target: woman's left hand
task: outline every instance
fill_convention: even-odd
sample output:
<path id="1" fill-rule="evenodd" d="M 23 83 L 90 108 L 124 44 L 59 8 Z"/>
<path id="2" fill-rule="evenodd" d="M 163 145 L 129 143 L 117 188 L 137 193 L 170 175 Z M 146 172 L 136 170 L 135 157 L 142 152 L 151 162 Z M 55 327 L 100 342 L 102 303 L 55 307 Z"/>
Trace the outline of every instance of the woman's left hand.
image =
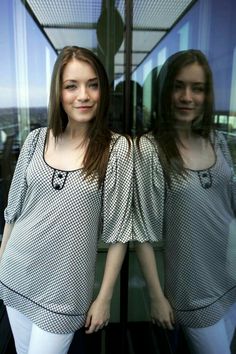
<path id="1" fill-rule="evenodd" d="M 92 304 L 89 309 L 86 320 L 85 326 L 86 330 L 86 334 L 90 334 L 91 333 L 96 332 L 101 329 L 108 324 L 110 316 L 110 302 L 108 301 L 97 298 Z"/>
<path id="2" fill-rule="evenodd" d="M 120 271 L 123 260 L 127 249 L 127 245 L 120 242 L 110 245 L 109 248 L 106 259 L 106 263 L 102 282 L 99 293 L 97 297 L 90 307 L 87 316 L 85 325 L 87 334 L 91 333 L 96 332 L 101 329 L 108 324 L 110 316 L 110 305 L 112 297 L 114 286 L 117 278 Z"/>
<path id="3" fill-rule="evenodd" d="M 157 325 L 163 327 L 161 328 L 166 329 L 173 330 L 174 328 L 175 322 L 174 313 L 172 308 L 169 302 L 165 296 L 161 296 L 161 297 L 151 301 L 151 312 L 152 322 L 157 324 Z"/>

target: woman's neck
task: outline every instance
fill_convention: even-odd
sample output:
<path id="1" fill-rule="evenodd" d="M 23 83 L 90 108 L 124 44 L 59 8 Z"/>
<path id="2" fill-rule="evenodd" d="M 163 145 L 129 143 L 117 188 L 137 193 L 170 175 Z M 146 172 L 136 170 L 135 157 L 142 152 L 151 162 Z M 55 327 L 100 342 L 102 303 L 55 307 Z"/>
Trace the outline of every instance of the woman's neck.
<path id="1" fill-rule="evenodd" d="M 83 125 L 71 124 L 69 122 L 63 134 L 66 139 L 81 141 L 84 141 L 86 138 L 88 129 L 88 125 L 86 124 Z"/>
<path id="2" fill-rule="evenodd" d="M 192 129 L 191 124 L 181 124 L 177 123 L 175 128 L 176 128 L 177 135 L 180 142 L 189 141 L 189 140 L 193 140 L 196 136 L 193 132 Z"/>

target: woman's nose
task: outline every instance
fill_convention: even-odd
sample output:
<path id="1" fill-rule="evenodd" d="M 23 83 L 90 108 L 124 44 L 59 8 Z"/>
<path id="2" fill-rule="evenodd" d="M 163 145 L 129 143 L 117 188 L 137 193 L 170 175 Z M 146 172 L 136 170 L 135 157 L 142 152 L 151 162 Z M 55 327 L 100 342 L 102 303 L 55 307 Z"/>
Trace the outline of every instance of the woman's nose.
<path id="1" fill-rule="evenodd" d="M 183 89 L 181 94 L 180 99 L 183 101 L 188 101 L 186 102 L 192 101 L 192 92 L 190 88 L 187 87 Z"/>
<path id="2" fill-rule="evenodd" d="M 90 99 L 89 98 L 89 97 L 86 87 L 80 87 L 78 91 L 77 98 L 78 100 L 82 100 L 82 101 Z"/>

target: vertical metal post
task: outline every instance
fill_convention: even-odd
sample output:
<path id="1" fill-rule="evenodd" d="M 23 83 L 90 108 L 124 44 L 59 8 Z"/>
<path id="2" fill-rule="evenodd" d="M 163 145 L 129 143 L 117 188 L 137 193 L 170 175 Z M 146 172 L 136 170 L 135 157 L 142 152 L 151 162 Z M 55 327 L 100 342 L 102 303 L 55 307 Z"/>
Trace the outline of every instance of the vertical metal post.
<path id="1" fill-rule="evenodd" d="M 131 106 L 132 102 L 131 101 L 131 75 L 132 69 L 131 71 L 132 65 L 132 38 L 133 16 L 133 0 L 125 0 L 125 52 L 124 56 L 125 64 L 125 85 L 124 90 L 125 90 L 124 94 L 125 96 L 124 105 L 125 121 L 124 131 L 129 134 L 131 133 L 131 122 L 132 124 L 131 113 L 132 111 Z"/>
<path id="2" fill-rule="evenodd" d="M 129 265 L 129 248 L 128 246 L 126 254 L 122 267 L 120 275 L 120 311 L 121 341 L 121 353 L 124 354 L 128 353 L 127 329 L 128 315 L 128 287 Z"/>
<path id="3" fill-rule="evenodd" d="M 125 72 L 124 95 L 124 132 L 130 135 L 131 131 L 131 121 L 132 123 L 131 114 L 131 78 L 132 56 L 132 32 L 133 0 L 126 0 L 125 3 L 125 52 L 124 56 L 125 64 Z M 127 327 L 128 317 L 128 288 L 129 266 L 129 247 L 128 247 L 123 265 L 121 270 L 120 277 L 120 313 L 121 335 L 121 353 L 125 354 L 126 353 L 128 354 Z"/>

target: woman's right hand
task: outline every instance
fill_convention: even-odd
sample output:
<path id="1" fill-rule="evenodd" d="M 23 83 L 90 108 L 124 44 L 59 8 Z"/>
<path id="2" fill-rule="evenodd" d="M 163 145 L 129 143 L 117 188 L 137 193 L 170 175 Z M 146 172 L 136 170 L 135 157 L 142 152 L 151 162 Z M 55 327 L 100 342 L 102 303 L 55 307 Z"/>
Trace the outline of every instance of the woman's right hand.
<path id="1" fill-rule="evenodd" d="M 173 309 L 172 308 L 168 300 L 164 296 L 162 297 L 157 299 L 151 300 L 151 314 L 152 322 L 156 324 L 164 329 L 168 329 L 173 330 L 175 322 Z"/>

